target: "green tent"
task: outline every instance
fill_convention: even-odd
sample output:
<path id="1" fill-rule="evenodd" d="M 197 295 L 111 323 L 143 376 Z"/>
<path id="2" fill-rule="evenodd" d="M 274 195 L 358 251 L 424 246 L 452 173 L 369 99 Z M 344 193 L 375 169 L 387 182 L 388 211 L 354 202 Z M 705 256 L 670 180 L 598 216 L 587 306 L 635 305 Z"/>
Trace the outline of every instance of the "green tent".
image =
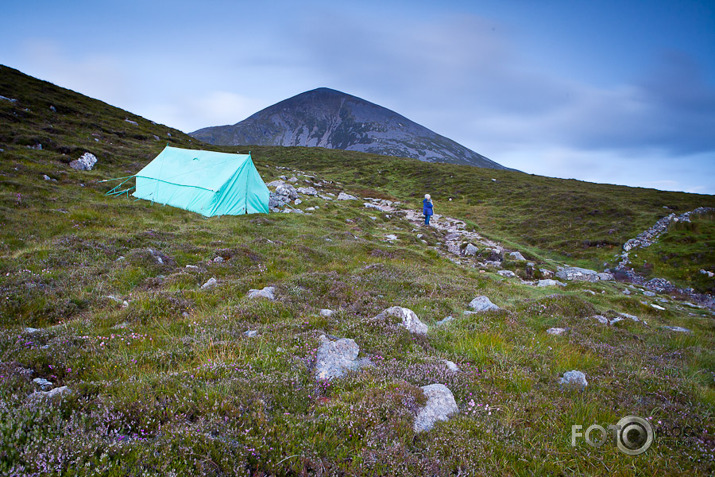
<path id="1" fill-rule="evenodd" d="M 249 213 L 268 213 L 269 191 L 255 167 L 250 155 L 221 153 L 201 150 L 189 150 L 167 146 L 156 158 L 135 175 L 136 183 L 135 197 L 196 212 L 208 217 L 220 215 L 237 215 Z"/>

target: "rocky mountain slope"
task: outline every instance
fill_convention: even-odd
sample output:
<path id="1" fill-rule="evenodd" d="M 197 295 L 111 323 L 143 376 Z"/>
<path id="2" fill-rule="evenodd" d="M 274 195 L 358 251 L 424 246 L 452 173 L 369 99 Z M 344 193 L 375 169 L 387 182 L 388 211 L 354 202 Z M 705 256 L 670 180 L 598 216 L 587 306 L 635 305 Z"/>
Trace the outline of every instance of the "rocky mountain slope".
<path id="1" fill-rule="evenodd" d="M 651 286 L 656 276 L 712 293 L 715 280 L 714 213 L 715 197 L 542 178 L 510 171 L 431 163 L 339 150 L 265 146 L 253 148 L 254 163 L 274 194 L 275 214 L 207 218 L 180 209 L 104 194 L 113 186 L 100 180 L 134 174 L 168 142 L 235 153 L 237 148 L 206 145 L 167 127 L 0 66 L 0 454 L 0 475 L 574 475 L 711 475 L 715 470 L 715 321 L 711 310 L 679 292 Z M 597 448 L 583 436 L 594 423 L 611 430 L 629 415 L 646 422 L 626 438 L 611 435 Z M 647 281 L 632 284 L 605 270 L 621 263 L 627 250 L 630 267 Z M 419 206 L 425 190 L 435 199 L 434 227 L 422 226 Z M 92 170 L 76 170 L 69 164 L 88 153 L 97 157 Z M 653 429 L 655 440 L 641 442 L 638 429 Z M 645 451 L 636 456 L 623 452 L 634 446 Z M 601 443 L 597 427 L 589 436 Z"/>
<path id="2" fill-rule="evenodd" d="M 205 142 L 218 145 L 269 145 L 319 147 L 364 152 L 392 156 L 413 158 L 428 162 L 441 162 L 499 169 L 506 169 L 497 163 L 390 110 L 351 95 L 326 88 L 319 88 L 287 99 L 269 107 L 232 126 L 207 127 L 191 133 L 192 136 Z"/>

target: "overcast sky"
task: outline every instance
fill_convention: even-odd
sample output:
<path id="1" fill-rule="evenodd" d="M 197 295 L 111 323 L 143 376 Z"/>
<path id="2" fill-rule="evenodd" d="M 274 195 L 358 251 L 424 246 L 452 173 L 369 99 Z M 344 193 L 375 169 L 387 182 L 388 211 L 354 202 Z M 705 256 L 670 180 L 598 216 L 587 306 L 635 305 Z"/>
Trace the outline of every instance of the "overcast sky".
<path id="1" fill-rule="evenodd" d="M 534 174 L 663 189 L 715 194 L 715 0 L 547 0 L 335 1 L 121 0 L 84 1 L 4 0 L 0 33 L 0 63 L 187 132 L 204 127 L 235 123 L 272 104 L 305 91 L 324 86 L 352 94 L 395 111 L 506 166 Z"/>

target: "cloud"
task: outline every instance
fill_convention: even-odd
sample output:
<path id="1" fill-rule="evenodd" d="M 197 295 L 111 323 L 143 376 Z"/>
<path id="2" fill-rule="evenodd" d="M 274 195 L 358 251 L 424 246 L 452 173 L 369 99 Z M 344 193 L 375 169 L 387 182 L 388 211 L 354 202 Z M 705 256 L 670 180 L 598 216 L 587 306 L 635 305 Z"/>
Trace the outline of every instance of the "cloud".
<path id="1" fill-rule="evenodd" d="M 105 54 L 89 54 L 78 58 L 65 51 L 59 42 L 40 38 L 34 38 L 26 41 L 21 48 L 23 60 L 23 64 L 16 66 L 25 72 L 58 85 L 101 100 L 113 105 L 124 105 L 132 99 L 132 89 L 125 65 L 116 57 Z"/>

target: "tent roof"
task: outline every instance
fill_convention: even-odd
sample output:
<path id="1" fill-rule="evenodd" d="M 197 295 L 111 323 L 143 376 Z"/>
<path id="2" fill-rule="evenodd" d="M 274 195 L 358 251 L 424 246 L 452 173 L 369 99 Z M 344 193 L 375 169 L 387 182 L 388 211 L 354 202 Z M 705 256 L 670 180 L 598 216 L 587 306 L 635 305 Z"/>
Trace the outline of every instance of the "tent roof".
<path id="1" fill-rule="evenodd" d="M 177 185 L 194 187 L 214 191 L 218 191 L 246 161 L 250 159 L 250 154 L 237 154 L 223 153 L 201 150 L 192 150 L 176 148 L 167 146 L 157 157 L 137 173 L 136 177 L 149 178 Z"/>

